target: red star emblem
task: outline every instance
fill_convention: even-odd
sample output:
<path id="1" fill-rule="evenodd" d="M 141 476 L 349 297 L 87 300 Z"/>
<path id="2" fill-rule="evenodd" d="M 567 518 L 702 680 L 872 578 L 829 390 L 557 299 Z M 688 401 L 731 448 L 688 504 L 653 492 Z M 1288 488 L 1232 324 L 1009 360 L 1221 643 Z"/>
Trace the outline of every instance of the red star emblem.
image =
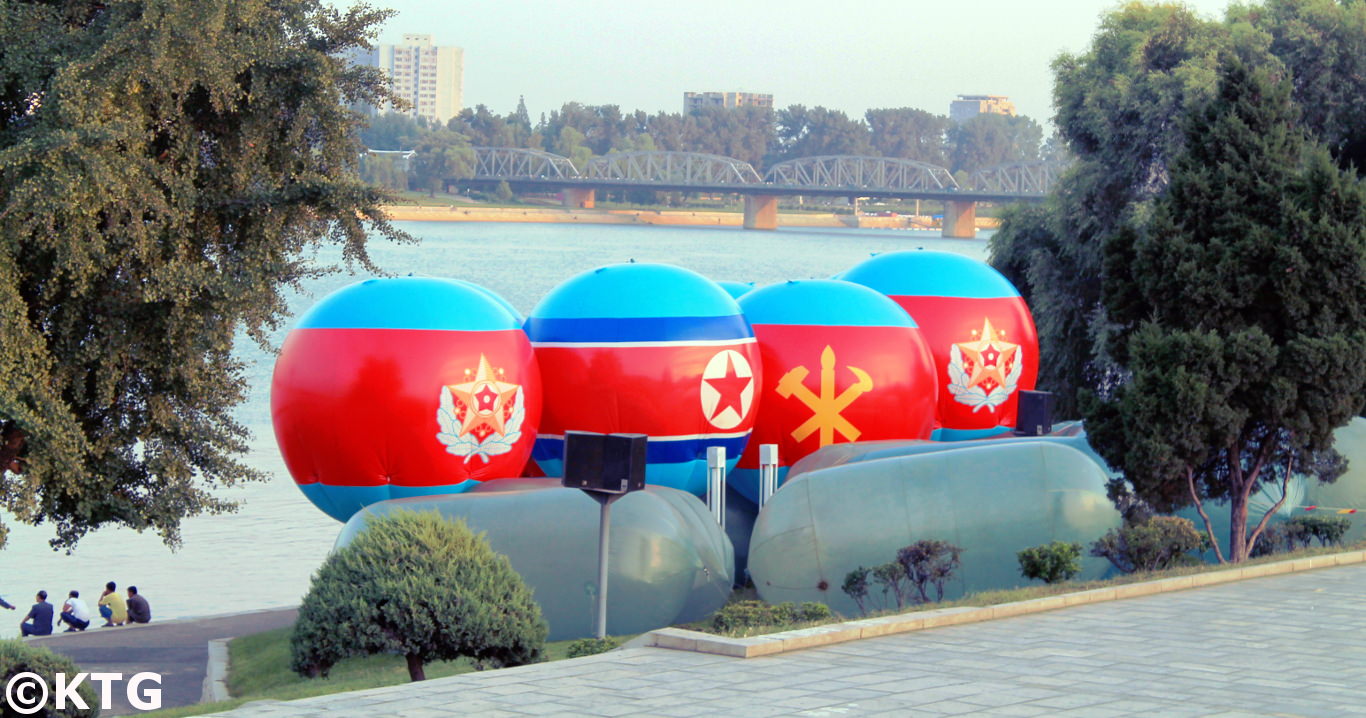
<path id="1" fill-rule="evenodd" d="M 742 392 L 747 388 L 752 381 L 752 377 L 745 377 L 737 375 L 732 358 L 727 356 L 725 373 L 722 377 L 703 379 L 706 383 L 718 392 L 719 398 L 712 414 L 708 417 L 709 421 L 714 419 L 728 408 L 734 408 L 737 414 L 743 416 Z"/>

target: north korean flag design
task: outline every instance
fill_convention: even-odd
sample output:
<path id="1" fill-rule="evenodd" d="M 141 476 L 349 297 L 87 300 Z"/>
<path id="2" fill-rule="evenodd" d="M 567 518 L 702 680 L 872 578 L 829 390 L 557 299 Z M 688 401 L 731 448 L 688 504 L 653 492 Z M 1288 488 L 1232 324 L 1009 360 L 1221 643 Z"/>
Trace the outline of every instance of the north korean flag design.
<path id="1" fill-rule="evenodd" d="M 928 439 L 932 430 L 936 400 L 933 359 L 914 321 L 892 300 L 866 287 L 837 280 L 805 280 L 769 286 L 746 294 L 739 301 L 758 339 L 763 367 L 759 413 L 749 447 L 728 481 L 739 492 L 757 503 L 759 496 L 758 461 L 760 444 L 777 444 L 780 483 L 790 466 L 821 447 L 836 443 L 891 439 Z"/>
<path id="2" fill-rule="evenodd" d="M 966 256 L 936 251 L 900 251 L 877 255 L 842 274 L 844 279 L 870 287 L 892 298 L 916 320 L 934 356 L 940 393 L 937 417 L 942 428 L 935 437 L 944 440 L 981 438 L 1015 426 L 1019 391 L 1035 389 L 1039 356 L 1037 332 L 1029 309 L 1013 285 L 991 266 Z"/>
<path id="3" fill-rule="evenodd" d="M 619 432 L 648 434 L 646 483 L 669 486 L 701 495 L 706 491 L 706 453 L 708 446 L 724 446 L 732 468 L 743 451 L 753 426 L 760 376 L 759 356 L 753 333 L 734 300 L 715 283 L 691 271 L 667 265 L 633 263 L 608 266 L 579 275 L 556 288 L 533 310 L 525 325 L 545 381 L 544 420 L 532 457 L 549 477 L 563 474 L 563 436 L 565 431 Z"/>
<path id="4" fill-rule="evenodd" d="M 271 393 L 272 417 L 277 441 L 291 475 L 310 501 L 341 522 L 366 505 L 385 499 L 460 492 L 476 481 L 518 476 L 530 453 L 540 420 L 540 378 L 533 351 L 516 318 L 480 289 L 451 280 L 412 277 L 368 280 L 342 289 L 318 302 L 288 335 L 275 366 Z"/>

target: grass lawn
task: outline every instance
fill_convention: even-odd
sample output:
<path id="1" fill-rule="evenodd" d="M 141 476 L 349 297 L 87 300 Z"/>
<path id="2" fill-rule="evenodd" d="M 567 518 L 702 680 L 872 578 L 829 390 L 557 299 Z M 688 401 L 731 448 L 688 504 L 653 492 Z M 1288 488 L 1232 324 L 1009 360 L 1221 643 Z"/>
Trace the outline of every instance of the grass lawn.
<path id="1" fill-rule="evenodd" d="M 398 684 L 409 682 L 406 664 L 402 656 L 386 655 L 349 659 L 333 667 L 328 678 L 312 679 L 302 678 L 290 670 L 289 627 L 231 640 L 229 646 L 230 658 L 229 691 L 235 697 L 231 700 L 137 714 L 149 718 L 168 718 L 198 715 L 228 710 L 248 702 L 267 699 L 290 700 Z M 473 664 L 464 659 L 456 661 L 427 663 L 426 678 L 432 679 L 474 671 Z M 546 643 L 546 661 L 564 660 L 570 641 Z M 634 636 L 617 637 L 622 644 Z"/>

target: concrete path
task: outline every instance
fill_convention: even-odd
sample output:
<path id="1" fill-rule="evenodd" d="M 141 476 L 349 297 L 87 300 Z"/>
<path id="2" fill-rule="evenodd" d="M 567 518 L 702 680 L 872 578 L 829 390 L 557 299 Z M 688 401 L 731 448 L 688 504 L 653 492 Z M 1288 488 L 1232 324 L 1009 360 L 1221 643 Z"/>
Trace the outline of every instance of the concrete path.
<path id="1" fill-rule="evenodd" d="M 1366 564 L 1310 571 L 980 623 L 922 631 L 758 658 L 740 659 L 654 648 L 626 649 L 588 658 L 449 677 L 426 682 L 287 702 L 258 702 L 216 715 L 231 718 L 325 717 L 330 718 L 562 715 L 567 716 L 909 716 L 962 715 L 1017 716 L 1315 716 L 1366 715 Z"/>
<path id="2" fill-rule="evenodd" d="M 125 681 L 137 672 L 150 671 L 162 674 L 162 708 L 192 705 L 201 702 L 208 659 L 208 641 L 215 639 L 248 635 L 292 625 L 297 614 L 297 608 L 258 611 L 197 619 L 187 619 L 111 628 L 97 628 L 95 623 L 85 632 L 56 634 L 50 637 L 29 639 L 32 643 L 46 647 L 69 657 L 86 673 L 109 672 L 122 673 Z M 136 713 L 126 699 L 126 683 L 116 683 L 112 687 L 113 709 L 104 715 L 118 716 Z"/>

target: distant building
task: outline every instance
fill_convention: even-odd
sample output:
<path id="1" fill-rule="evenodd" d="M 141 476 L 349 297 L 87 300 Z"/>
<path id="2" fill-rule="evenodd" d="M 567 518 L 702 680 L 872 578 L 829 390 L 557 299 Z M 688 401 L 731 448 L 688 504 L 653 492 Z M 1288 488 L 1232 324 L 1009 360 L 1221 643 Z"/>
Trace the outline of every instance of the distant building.
<path id="1" fill-rule="evenodd" d="M 401 43 L 396 45 L 381 44 L 368 51 L 363 50 L 352 56 L 356 63 L 379 68 L 391 79 L 393 92 L 411 103 L 407 114 L 444 125 L 449 119 L 458 115 L 462 108 L 463 49 L 455 46 L 433 46 L 431 34 L 405 34 Z"/>
<path id="2" fill-rule="evenodd" d="M 1016 116 L 1016 110 L 1014 104 L 1010 102 L 1007 96 L 993 95 L 960 95 L 951 103 L 949 115 L 954 122 L 962 122 L 981 114 L 999 114 L 1009 116 Z"/>
<path id="3" fill-rule="evenodd" d="M 753 106 L 769 108 L 773 108 L 773 95 L 767 94 L 740 92 L 685 92 L 683 113 L 687 114 L 695 110 L 707 107 L 722 107 L 729 108 Z"/>

